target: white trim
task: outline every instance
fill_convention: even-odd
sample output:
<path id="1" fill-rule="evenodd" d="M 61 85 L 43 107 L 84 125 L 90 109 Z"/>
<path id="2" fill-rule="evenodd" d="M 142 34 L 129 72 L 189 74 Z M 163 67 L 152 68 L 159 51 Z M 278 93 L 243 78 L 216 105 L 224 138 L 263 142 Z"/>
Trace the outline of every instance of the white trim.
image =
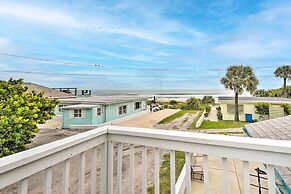
<path id="1" fill-rule="evenodd" d="M 123 104 L 118 106 L 117 107 L 117 116 L 120 117 L 128 114 L 128 105 L 127 104 Z M 123 113 L 123 106 L 126 106 L 126 113 Z M 122 107 L 122 114 L 119 114 L 119 107 Z"/>
<path id="2" fill-rule="evenodd" d="M 103 108 L 101 107 L 96 107 L 95 110 L 95 114 L 94 112 L 95 116 L 94 114 L 95 118 L 101 117 L 103 114 Z M 101 109 L 101 114 L 100 115 L 96 114 L 98 113 L 98 109 Z"/>
<path id="3" fill-rule="evenodd" d="M 186 164 L 184 164 L 184 165 L 179 176 L 177 181 L 175 185 L 175 194 L 184 194 L 186 190 Z"/>
<path id="4" fill-rule="evenodd" d="M 135 111 L 143 109 L 142 108 L 142 101 L 135 101 L 133 103 L 133 110 Z M 140 103 L 140 107 L 137 109 L 135 108 L 135 104 L 138 102 Z"/>
<path id="5" fill-rule="evenodd" d="M 114 184 L 112 183 L 113 175 L 113 160 L 112 151 L 114 143 L 120 143 L 133 144 L 141 146 L 145 146 L 170 150 L 177 150 L 186 152 L 186 166 L 190 166 L 190 153 L 197 153 L 230 159 L 245 161 L 249 161 L 267 164 L 269 167 L 269 187 L 274 187 L 274 175 L 273 166 L 289 166 L 291 162 L 291 142 L 289 141 L 258 138 L 227 136 L 179 131 L 130 127 L 114 126 L 103 126 L 105 127 L 95 129 L 43 145 L 8 156 L 0 159 L 0 188 L 3 188 L 14 183 L 27 178 L 34 174 L 42 171 L 59 163 L 67 160 L 79 154 L 87 151 L 103 143 L 109 143 L 109 154 L 105 157 L 101 159 L 109 163 L 108 171 L 109 179 L 109 185 Z M 191 168 L 186 168 L 186 187 L 191 189 L 189 172 Z"/>

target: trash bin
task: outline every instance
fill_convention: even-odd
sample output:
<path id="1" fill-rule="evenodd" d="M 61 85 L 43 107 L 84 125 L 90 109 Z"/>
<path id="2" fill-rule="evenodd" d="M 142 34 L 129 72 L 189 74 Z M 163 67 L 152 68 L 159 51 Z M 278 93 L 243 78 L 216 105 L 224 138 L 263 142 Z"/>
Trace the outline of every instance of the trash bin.
<path id="1" fill-rule="evenodd" d="M 245 114 L 245 118 L 246 122 L 252 122 L 253 121 L 252 116 L 252 114 Z"/>

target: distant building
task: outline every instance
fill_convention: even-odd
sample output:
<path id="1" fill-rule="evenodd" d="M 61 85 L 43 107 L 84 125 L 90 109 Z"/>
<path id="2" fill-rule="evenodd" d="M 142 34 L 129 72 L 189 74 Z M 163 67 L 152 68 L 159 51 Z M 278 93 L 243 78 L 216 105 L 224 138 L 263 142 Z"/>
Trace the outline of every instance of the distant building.
<path id="1" fill-rule="evenodd" d="M 247 124 L 244 129 L 247 135 L 251 137 L 258 138 L 272 139 L 279 140 L 284 140 L 291 141 L 291 115 L 280 118 L 272 119 L 264 121 L 253 123 Z M 277 181 L 276 182 L 277 189 L 280 190 L 280 193 L 291 193 L 291 163 L 289 167 L 284 167 L 276 166 L 275 169 Z"/>
<path id="2" fill-rule="evenodd" d="M 283 117 L 284 115 L 284 109 L 280 106 L 284 103 L 287 103 L 291 104 L 291 99 L 287 98 L 265 97 L 239 97 L 239 117 L 240 121 L 251 121 L 257 119 L 259 119 L 259 115 L 255 113 L 256 111 L 255 104 L 259 102 L 266 102 L 270 104 L 269 113 L 270 111 L 270 119 L 275 118 Z M 218 103 L 220 103 L 221 111 L 223 116 L 223 120 L 234 120 L 235 114 L 235 106 L 234 97 L 218 97 Z"/>
<path id="3" fill-rule="evenodd" d="M 115 120 L 121 118 L 135 114 L 146 110 L 146 101 L 149 97 L 129 96 L 95 96 L 93 97 L 81 97 L 73 99 L 64 99 L 60 101 L 60 106 L 63 112 L 63 128 L 86 127 L 95 126 Z"/>
<path id="4" fill-rule="evenodd" d="M 63 99 L 74 98 L 76 97 L 72 94 L 66 93 L 61 91 L 55 90 L 51 88 L 36 84 L 35 83 L 25 82 L 24 84 L 23 82 L 23 87 L 27 87 L 28 89 L 28 91 L 34 91 L 39 93 L 42 92 L 45 98 L 46 97 L 54 99 Z"/>

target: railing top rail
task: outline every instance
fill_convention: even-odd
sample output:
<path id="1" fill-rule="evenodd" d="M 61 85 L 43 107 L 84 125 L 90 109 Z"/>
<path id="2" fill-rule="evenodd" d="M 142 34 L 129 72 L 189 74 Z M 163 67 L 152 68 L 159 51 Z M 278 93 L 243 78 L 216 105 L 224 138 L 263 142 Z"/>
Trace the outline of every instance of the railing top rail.
<path id="1" fill-rule="evenodd" d="M 0 159 L 0 174 L 37 160 L 44 158 L 76 145 L 93 139 L 102 135 L 120 135 L 155 140 L 166 140 L 171 142 L 188 143 L 215 146 L 220 147 L 218 146 L 229 148 L 249 150 L 257 152 L 263 151 L 268 152 L 272 152 L 278 154 L 291 155 L 291 141 L 272 140 L 243 137 L 226 136 L 179 131 L 165 130 L 151 129 L 131 127 L 113 126 L 109 125 L 95 129 L 69 137 L 43 145 L 18 153 Z M 143 145 L 143 142 L 139 143 Z"/>
<path id="2" fill-rule="evenodd" d="M 48 156 L 68 148 L 74 146 L 102 135 L 107 134 L 107 127 L 103 127 L 99 128 L 82 133 L 71 136 L 66 138 L 49 143 L 40 146 L 24 151 L 18 153 L 2 158 L 0 158 L 0 174 L 4 172 L 29 163 L 36 160 L 47 157 Z"/>
<path id="3" fill-rule="evenodd" d="M 281 140 L 275 140 L 259 138 L 244 137 L 234 136 L 230 136 L 210 134 L 189 132 L 185 131 L 164 130 L 158 129 L 138 128 L 115 126 L 108 126 L 108 134 L 126 135 L 128 136 L 148 138 L 157 139 L 170 140 L 174 142 L 176 141 L 188 143 L 203 144 L 219 146 L 237 148 L 259 151 L 264 151 L 280 153 L 287 154 L 291 154 L 291 141 Z"/>

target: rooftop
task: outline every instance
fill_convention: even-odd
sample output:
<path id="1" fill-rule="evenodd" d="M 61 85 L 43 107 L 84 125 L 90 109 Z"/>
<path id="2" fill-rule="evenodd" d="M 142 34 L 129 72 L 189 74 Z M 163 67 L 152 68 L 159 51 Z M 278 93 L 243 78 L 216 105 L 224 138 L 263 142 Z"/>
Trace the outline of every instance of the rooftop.
<path id="1" fill-rule="evenodd" d="M 252 103 L 263 102 L 267 102 L 275 104 L 278 104 L 287 103 L 291 104 L 291 99 L 287 98 L 271 97 L 239 97 L 239 103 Z M 219 98 L 218 96 L 218 101 L 221 103 L 234 103 L 234 97 L 228 96 L 220 96 Z"/>
<path id="2" fill-rule="evenodd" d="M 62 109 L 87 109 L 95 107 L 96 107 L 100 106 L 98 105 L 94 104 L 96 105 L 90 104 L 79 104 L 75 105 L 72 105 L 63 107 Z"/>
<path id="3" fill-rule="evenodd" d="M 291 115 L 288 116 L 269 120 L 248 124 L 245 126 L 247 134 L 252 137 L 257 138 L 273 139 L 278 140 L 291 140 Z M 276 168 L 289 186 L 290 188 L 291 186 L 291 168 L 289 167 L 276 167 Z"/>
<path id="4" fill-rule="evenodd" d="M 138 100 L 145 100 L 149 98 L 147 96 L 131 95 L 117 95 L 115 96 L 101 96 L 83 97 L 78 97 L 74 99 L 62 99 L 61 102 L 64 103 L 69 103 L 88 104 L 94 105 L 98 104 L 105 104 L 103 105 L 109 104 L 113 104 L 127 102 Z"/>
<path id="5" fill-rule="evenodd" d="M 34 83 L 26 82 L 22 84 L 24 85 L 23 86 L 28 88 L 28 91 L 42 92 L 45 97 L 61 99 L 70 98 L 75 98 L 75 96 L 74 95 L 59 91 L 52 89 L 51 88 L 36 84 Z"/>

